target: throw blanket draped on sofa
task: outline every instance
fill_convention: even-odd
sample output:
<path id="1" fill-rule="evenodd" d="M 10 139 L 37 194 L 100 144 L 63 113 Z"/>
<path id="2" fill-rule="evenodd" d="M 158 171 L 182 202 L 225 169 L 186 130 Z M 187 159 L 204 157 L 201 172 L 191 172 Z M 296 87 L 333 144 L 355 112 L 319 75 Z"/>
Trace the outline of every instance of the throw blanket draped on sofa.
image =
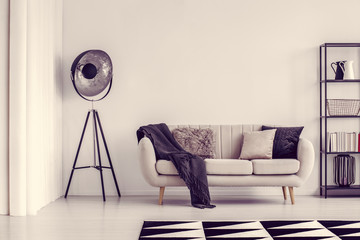
<path id="1" fill-rule="evenodd" d="M 158 124 L 152 124 L 140 127 L 137 131 L 137 138 L 139 142 L 144 136 L 149 138 L 153 144 L 157 160 L 160 159 L 171 160 L 179 173 L 180 177 L 183 179 L 190 191 L 191 202 L 194 207 L 203 208 L 212 208 L 216 206 L 210 204 L 210 197 L 205 166 L 203 159 L 184 150 L 174 138 L 167 125 L 163 123 Z"/>

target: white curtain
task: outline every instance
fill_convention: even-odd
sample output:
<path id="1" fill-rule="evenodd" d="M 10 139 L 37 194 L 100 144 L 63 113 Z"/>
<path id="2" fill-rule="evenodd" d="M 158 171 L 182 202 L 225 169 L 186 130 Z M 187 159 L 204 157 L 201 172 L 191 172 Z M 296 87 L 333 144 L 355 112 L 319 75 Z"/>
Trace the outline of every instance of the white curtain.
<path id="1" fill-rule="evenodd" d="M 9 179 L 8 170 L 9 166 L 8 165 L 8 74 L 8 54 L 9 36 L 8 32 L 9 26 L 9 4 L 8 0 L 4 1 L 0 1 L 0 214 L 8 214 L 8 177 Z"/>
<path id="2" fill-rule="evenodd" d="M 8 132 L 1 136 L 1 146 L 0 173 L 0 214 L 9 214 L 15 216 L 21 216 L 29 214 L 35 214 L 39 209 L 62 195 L 62 156 L 61 146 L 62 92 L 61 61 L 62 49 L 62 0 L 11 0 L 2 3 L 7 11 L 2 10 L 1 22 L 3 19 L 8 23 L 1 25 L 1 34 L 7 34 L 7 44 L 2 44 L 1 48 L 7 54 L 7 58 L 2 60 L 7 67 L 3 70 L 8 69 L 7 74 L 1 74 L 1 81 L 9 92 L 1 90 L 7 97 L 5 103 L 1 103 L 1 110 L 7 117 L 1 120 L 1 128 Z"/>

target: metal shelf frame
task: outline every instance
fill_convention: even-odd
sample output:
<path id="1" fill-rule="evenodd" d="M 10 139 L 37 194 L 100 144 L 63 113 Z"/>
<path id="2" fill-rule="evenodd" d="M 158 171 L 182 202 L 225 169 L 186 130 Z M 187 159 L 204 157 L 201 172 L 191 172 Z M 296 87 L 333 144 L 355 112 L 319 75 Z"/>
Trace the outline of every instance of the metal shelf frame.
<path id="1" fill-rule="evenodd" d="M 343 80 L 339 80 L 329 79 L 327 75 L 327 68 L 328 52 L 329 48 L 360 48 L 360 43 L 325 43 L 320 45 L 319 49 L 320 51 L 320 69 L 319 73 L 320 93 L 320 117 L 319 115 L 320 123 L 320 195 L 326 198 L 328 197 L 328 190 L 349 189 L 360 190 L 360 185 L 353 185 L 349 187 L 341 187 L 334 185 L 328 185 L 328 155 L 335 154 L 360 154 L 360 152 L 328 152 L 326 147 L 328 141 L 327 137 L 328 127 L 328 123 L 327 123 L 329 119 L 354 118 L 360 118 L 360 116 L 329 116 L 326 108 L 326 104 L 328 97 L 328 91 L 327 87 L 328 84 L 349 83 L 360 83 L 360 79 Z"/>

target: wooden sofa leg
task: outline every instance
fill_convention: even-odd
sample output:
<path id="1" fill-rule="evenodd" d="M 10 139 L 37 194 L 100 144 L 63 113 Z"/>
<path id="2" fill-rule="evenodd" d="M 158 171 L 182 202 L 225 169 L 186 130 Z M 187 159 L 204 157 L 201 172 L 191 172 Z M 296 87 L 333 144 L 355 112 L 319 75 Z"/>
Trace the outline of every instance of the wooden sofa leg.
<path id="1" fill-rule="evenodd" d="M 285 200 L 287 200 L 287 197 L 286 186 L 283 186 L 282 188 L 284 199 Z"/>
<path id="2" fill-rule="evenodd" d="M 165 188 L 166 187 L 160 187 L 159 198 L 158 204 L 161 205 L 163 204 L 163 199 Z"/>
<path id="3" fill-rule="evenodd" d="M 294 204 L 295 204 L 294 194 L 293 189 L 293 187 L 289 187 L 291 186 L 287 187 L 289 188 L 289 192 L 291 200 L 291 203 Z"/>

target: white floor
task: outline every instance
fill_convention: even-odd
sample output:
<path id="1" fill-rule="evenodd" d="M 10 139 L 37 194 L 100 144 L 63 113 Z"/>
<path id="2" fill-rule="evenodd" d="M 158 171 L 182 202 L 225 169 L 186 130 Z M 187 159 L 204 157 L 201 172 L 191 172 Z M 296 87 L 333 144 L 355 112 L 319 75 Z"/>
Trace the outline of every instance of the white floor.
<path id="1" fill-rule="evenodd" d="M 277 196 L 212 196 L 213 202 L 217 207 L 213 209 L 198 209 L 191 207 L 188 196 L 168 196 L 164 196 L 164 206 L 157 205 L 157 196 L 124 196 L 120 198 L 114 197 L 107 197 L 107 202 L 103 202 L 101 197 L 75 197 L 69 196 L 68 199 L 61 198 L 42 209 L 36 216 L 16 217 L 0 216 L 0 240 L 75 240 L 88 239 L 124 240 L 138 239 L 143 220 L 252 220 L 275 219 L 360 219 L 360 198 L 356 197 L 332 197 L 325 199 L 315 196 L 296 196 L 296 205 L 291 205 L 290 200 L 284 201 L 281 195 Z"/>

